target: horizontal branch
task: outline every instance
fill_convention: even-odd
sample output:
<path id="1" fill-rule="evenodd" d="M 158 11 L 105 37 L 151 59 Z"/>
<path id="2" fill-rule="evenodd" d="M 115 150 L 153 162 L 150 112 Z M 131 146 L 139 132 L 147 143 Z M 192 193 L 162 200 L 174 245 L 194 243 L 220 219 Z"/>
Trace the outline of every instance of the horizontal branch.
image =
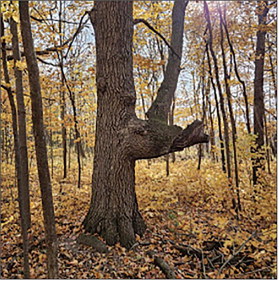
<path id="1" fill-rule="evenodd" d="M 205 143 L 209 142 L 209 137 L 208 135 L 204 133 L 204 129 L 203 124 L 200 120 L 195 120 L 192 124 L 188 125 L 186 129 L 185 129 L 177 136 L 173 142 L 169 152 L 181 151 L 182 150 L 187 147 L 193 146 L 193 145 L 201 143 Z"/>
<path id="2" fill-rule="evenodd" d="M 73 22 L 64 20 L 56 19 L 40 19 L 34 16 L 30 15 L 30 18 L 36 21 L 41 23 L 45 21 L 45 20 L 59 22 L 70 24 L 74 24 L 78 25 L 80 23 L 76 22 Z"/>
<path id="3" fill-rule="evenodd" d="M 37 56 L 37 60 L 44 64 L 49 65 L 55 67 L 60 67 L 60 65 L 58 64 L 54 64 L 50 62 L 44 60 Z"/>
<path id="4" fill-rule="evenodd" d="M 148 120 L 146 121 L 138 119 L 133 119 L 123 133 L 123 140 L 128 135 L 130 139 L 129 144 L 130 154 L 135 160 L 156 158 L 176 151 L 180 151 L 187 147 L 200 143 L 205 143 L 209 141 L 209 136 L 205 134 L 202 122 L 198 120 L 195 121 L 184 130 L 180 127 L 175 125 L 170 126 L 159 121 L 155 120 Z"/>

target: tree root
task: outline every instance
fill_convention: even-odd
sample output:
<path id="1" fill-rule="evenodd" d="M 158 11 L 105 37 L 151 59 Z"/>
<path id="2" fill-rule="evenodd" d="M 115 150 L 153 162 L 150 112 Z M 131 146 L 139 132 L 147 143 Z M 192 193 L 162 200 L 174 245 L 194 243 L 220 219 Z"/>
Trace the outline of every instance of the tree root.
<path id="1" fill-rule="evenodd" d="M 91 235 L 82 234 L 76 239 L 77 243 L 92 247 L 100 253 L 108 253 L 109 251 L 106 245 L 96 237 Z"/>

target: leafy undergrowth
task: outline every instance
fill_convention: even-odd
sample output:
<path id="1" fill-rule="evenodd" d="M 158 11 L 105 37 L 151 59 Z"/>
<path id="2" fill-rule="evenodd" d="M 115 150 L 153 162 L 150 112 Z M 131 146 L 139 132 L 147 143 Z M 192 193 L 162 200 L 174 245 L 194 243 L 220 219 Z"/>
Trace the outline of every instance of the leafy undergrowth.
<path id="1" fill-rule="evenodd" d="M 196 169 L 196 160 L 171 162 L 171 173 L 169 177 L 165 177 L 165 163 L 157 161 L 148 164 L 146 160 L 141 162 L 136 166 L 137 178 L 137 191 L 140 208 L 148 227 L 144 236 L 138 239 L 138 243 L 129 251 L 118 245 L 109 248 L 109 253 L 103 254 L 97 253 L 94 249 L 76 243 L 76 239 L 82 231 L 81 223 L 88 209 L 90 198 L 91 167 L 84 168 L 83 184 L 81 190 L 76 187 L 76 171 L 72 170 L 67 179 L 62 182 L 60 174 L 54 174 L 53 187 L 59 247 L 59 277 L 68 279 L 97 278 L 111 279 L 126 278 L 162 279 L 166 276 L 154 262 L 154 257 L 149 257 L 148 252 L 152 251 L 155 256 L 163 258 L 175 273 L 176 278 L 238 278 L 242 279 L 253 278 L 276 278 L 276 181 L 275 172 L 271 175 L 265 173 L 261 176 L 265 185 L 254 188 L 250 185 L 248 172 L 242 171 L 240 194 L 242 210 L 237 214 L 232 207 L 232 199 L 236 197 L 236 190 L 229 185 L 225 175 L 220 170 L 220 164 L 215 164 L 208 161 L 203 162 L 201 170 Z M 1 252 L 2 262 L 2 278 L 22 278 L 22 256 L 18 209 L 16 198 L 16 191 L 13 185 L 14 180 L 4 177 L 2 182 L 3 186 L 2 197 L 2 227 L 1 232 L 2 248 Z M 32 228 L 30 232 L 30 246 L 31 278 L 46 278 L 46 258 L 40 196 L 37 180 L 31 176 L 31 188 Z"/>

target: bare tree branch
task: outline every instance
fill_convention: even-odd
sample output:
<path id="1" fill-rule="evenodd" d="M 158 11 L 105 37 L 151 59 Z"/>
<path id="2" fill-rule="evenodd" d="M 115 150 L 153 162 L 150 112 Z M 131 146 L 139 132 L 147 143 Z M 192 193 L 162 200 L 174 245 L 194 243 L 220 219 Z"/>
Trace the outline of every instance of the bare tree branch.
<path id="1" fill-rule="evenodd" d="M 88 21 L 88 20 L 83 24 L 81 26 L 82 21 L 87 13 L 87 11 L 82 17 L 81 19 L 78 27 L 74 34 L 62 44 L 57 46 L 53 46 L 45 49 L 44 50 L 36 51 L 36 55 L 47 55 L 51 53 L 51 52 L 55 52 L 62 48 L 64 48 L 68 43 L 69 45 L 65 58 L 67 56 L 72 45 L 74 41 L 77 36 L 82 30 L 85 26 Z M 13 56 L 11 55 L 6 57 L 8 61 L 13 60 Z M 25 56 L 24 52 L 21 52 L 21 56 Z M 11 47 L 8 47 L 7 50 L 11 50 Z M 44 19 L 41 20 L 44 21 Z"/>
<path id="2" fill-rule="evenodd" d="M 40 19 L 34 16 L 30 16 L 30 18 L 38 22 L 42 23 L 44 20 L 45 19 Z M 61 22 L 70 24 L 74 24 L 78 25 L 79 24 L 78 22 L 74 22 L 63 20 Z M 59 22 L 59 20 L 53 19 L 50 20 Z M 49 20 L 51 19 L 47 19 L 45 20 Z"/>
<path id="3" fill-rule="evenodd" d="M 182 58 L 175 52 L 175 51 L 172 47 L 167 41 L 164 36 L 148 23 L 146 20 L 142 19 L 134 19 L 133 24 L 134 22 L 134 26 L 135 25 L 139 23 L 143 23 L 144 24 L 151 30 L 160 37 L 172 52 L 180 59 Z"/>

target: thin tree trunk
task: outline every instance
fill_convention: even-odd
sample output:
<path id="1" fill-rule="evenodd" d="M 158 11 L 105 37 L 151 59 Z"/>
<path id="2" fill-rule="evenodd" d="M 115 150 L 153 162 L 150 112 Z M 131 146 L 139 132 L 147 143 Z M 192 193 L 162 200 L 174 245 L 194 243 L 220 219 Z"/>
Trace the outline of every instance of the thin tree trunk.
<path id="1" fill-rule="evenodd" d="M 270 150 L 269 141 L 268 134 L 267 121 L 266 114 L 264 114 L 264 122 L 265 134 L 266 150 L 266 155 L 267 163 L 268 173 L 271 174 L 270 157 Z"/>
<path id="2" fill-rule="evenodd" d="M 26 114 L 24 101 L 23 88 L 23 77 L 22 71 L 15 66 L 14 69 L 16 81 L 16 95 L 17 105 L 18 127 L 19 143 L 20 163 L 21 169 L 22 191 L 23 208 L 26 219 L 27 228 L 29 228 L 31 223 L 30 205 L 29 182 L 28 156 L 27 147 L 26 119 Z M 18 32 L 17 23 L 11 18 L 12 47 L 14 60 L 20 61 L 20 52 L 19 47 Z"/>
<path id="3" fill-rule="evenodd" d="M 50 157 L 51 161 L 50 159 L 51 163 L 51 179 L 53 179 L 54 173 L 54 160 L 53 145 L 53 133 L 51 128 L 50 130 L 49 136 L 50 138 Z M 50 120 L 50 125 L 51 123 L 51 118 Z"/>
<path id="4" fill-rule="evenodd" d="M 277 108 L 277 86 L 276 77 L 274 69 L 274 65 L 272 56 L 271 52 L 271 48 L 270 47 L 269 57 L 269 61 L 271 69 L 272 80 L 274 89 L 274 95 L 276 102 L 276 110 Z"/>
<path id="5" fill-rule="evenodd" d="M 201 91 L 202 97 L 202 121 L 206 126 L 206 99 L 205 82 L 205 51 L 203 55 L 202 66 L 202 72 L 201 81 L 202 87 Z M 197 169 L 200 170 L 201 166 L 201 162 L 204 151 L 203 153 L 203 145 L 201 144 L 199 144 L 199 152 L 198 165 Z"/>
<path id="6" fill-rule="evenodd" d="M 208 26 L 209 34 L 209 38 L 208 43 L 211 55 L 213 59 L 215 74 L 218 92 L 219 92 L 220 106 L 222 114 L 224 129 L 225 146 L 226 154 L 227 166 L 227 170 L 228 178 L 231 178 L 231 165 L 230 158 L 229 139 L 228 122 L 226 113 L 224 99 L 221 87 L 219 76 L 219 71 L 217 58 L 214 51 L 213 46 L 213 41 L 212 28 L 211 24 L 210 15 L 206 1 L 204 3 L 205 16 Z"/>
<path id="7" fill-rule="evenodd" d="M 238 165 L 237 152 L 236 141 L 237 137 L 237 133 L 234 115 L 232 105 L 231 90 L 229 84 L 230 79 L 230 75 L 228 73 L 225 51 L 224 46 L 224 38 L 222 24 L 222 13 L 220 7 L 219 9 L 220 23 L 221 45 L 223 64 L 224 79 L 225 83 L 225 87 L 228 103 L 230 120 L 232 129 L 232 142 L 233 148 L 234 164 L 235 180 L 237 196 L 237 203 L 238 201 L 236 212 L 241 211 L 241 204 L 240 197 L 239 182 Z"/>
<path id="8" fill-rule="evenodd" d="M 22 226 L 23 246 L 24 272 L 24 278 L 30 278 L 29 259 L 28 254 L 29 250 L 28 231 L 31 225 L 30 201 L 29 184 L 28 154 L 27 149 L 26 117 L 26 113 L 25 108 L 23 90 L 23 78 L 22 71 L 15 66 L 14 65 L 14 69 L 16 81 L 16 94 L 17 106 L 18 128 L 19 155 L 20 162 L 21 178 L 21 193 L 20 197 L 22 208 L 22 217 L 21 222 Z M 20 61 L 20 55 L 17 23 L 11 18 L 10 26 L 11 24 L 12 42 L 13 56 L 15 61 Z"/>
<path id="9" fill-rule="evenodd" d="M 268 1 L 263 1 L 259 3 L 258 10 L 259 8 L 258 23 L 257 39 L 256 48 L 255 68 L 254 89 L 254 133 L 256 136 L 256 147 L 253 152 L 257 154 L 253 160 L 253 183 L 255 186 L 258 182 L 258 172 L 264 168 L 263 162 L 264 156 L 262 150 L 264 143 L 264 93 L 263 89 L 264 83 L 264 68 L 265 46 L 265 38 L 266 32 L 264 28 L 266 24 L 266 18 L 268 11 Z"/>
<path id="10" fill-rule="evenodd" d="M 53 279 L 58 279 L 57 247 L 57 240 L 55 226 L 55 219 L 53 203 L 52 190 L 50 178 L 45 137 L 45 132 L 43 120 L 43 112 L 41 91 L 39 70 L 34 49 L 29 12 L 29 5 L 28 1 L 19 1 L 19 6 L 21 30 L 24 50 L 26 57 L 29 81 L 31 101 L 32 111 L 33 132 L 34 132 L 36 154 L 38 171 L 42 200 L 44 221 L 46 240 L 47 258 L 48 278 Z"/>
<path id="11" fill-rule="evenodd" d="M 80 188 L 81 186 L 81 174 L 82 170 L 81 163 L 81 157 L 85 158 L 85 154 L 84 151 L 82 147 L 81 140 L 81 136 L 78 127 L 77 113 L 75 100 L 75 96 L 73 92 L 71 90 L 67 82 L 67 80 L 62 65 L 60 65 L 61 72 L 65 83 L 69 93 L 69 96 L 71 103 L 73 111 L 74 122 L 75 136 L 76 148 L 77 152 L 78 172 L 78 183 L 77 187 Z"/>
<path id="12" fill-rule="evenodd" d="M 209 77 L 206 90 L 206 97 L 208 105 L 209 116 L 210 128 L 210 142 L 211 146 L 210 153 L 213 160 L 214 161 L 216 161 L 217 160 L 215 154 L 215 137 L 214 126 L 213 115 L 211 103 L 209 93 L 210 95 L 210 77 Z"/>
<path id="13" fill-rule="evenodd" d="M 176 100 L 175 97 L 174 97 L 170 113 L 169 121 L 169 125 L 171 126 L 174 125 L 174 120 L 175 104 Z M 172 154 L 171 152 L 172 163 L 174 163 L 176 159 L 175 158 L 175 152 L 173 152 Z"/>
<path id="14" fill-rule="evenodd" d="M 226 10 L 225 9 L 224 16 L 222 19 L 222 23 L 224 27 L 227 39 L 230 49 L 233 59 L 234 65 L 234 69 L 236 76 L 238 80 L 241 84 L 243 89 L 243 93 L 245 104 L 246 121 L 246 125 L 248 134 L 252 133 L 251 132 L 250 118 L 248 98 L 246 89 L 246 85 L 244 81 L 245 80 L 242 80 L 239 74 L 236 59 L 236 57 L 232 42 L 231 42 L 227 25 L 226 18 L 226 13 L 225 15 Z"/>
<path id="15" fill-rule="evenodd" d="M 172 31 L 171 40 L 171 45 L 173 50 L 169 49 L 169 57 L 163 81 L 158 91 L 156 98 L 149 109 L 147 113 L 148 119 L 156 119 L 161 121 L 167 124 L 168 120 L 168 116 L 171 104 L 172 104 L 178 80 L 179 74 L 181 69 L 180 67 L 182 51 L 182 44 L 179 39 L 183 36 L 184 26 L 181 26 L 179 22 L 182 16 L 184 16 L 186 6 L 188 5 L 188 1 L 179 0 L 174 2 L 178 4 L 173 6 L 172 20 L 173 28 L 176 28 L 175 32 Z M 175 50 L 175 53 L 172 51 Z"/>
<path id="16" fill-rule="evenodd" d="M 71 145 L 72 131 L 70 127 L 69 131 L 69 135 L 68 148 L 68 170 L 70 170 L 71 166 Z"/>
<path id="17" fill-rule="evenodd" d="M 222 168 L 223 172 L 226 172 L 226 165 L 225 154 L 223 137 L 222 128 L 222 124 L 220 112 L 219 108 L 219 104 L 217 94 L 216 87 L 214 82 L 210 59 L 208 47 L 206 49 L 208 65 L 209 69 L 209 73 L 210 79 L 212 86 L 215 100 L 217 116 L 218 126 L 219 137 L 220 143 L 221 156 Z"/>
<path id="18" fill-rule="evenodd" d="M 167 154 L 166 156 L 165 154 L 166 168 L 166 176 L 168 177 L 170 174 L 170 167 L 169 158 L 169 154 Z"/>
<path id="19" fill-rule="evenodd" d="M 28 229 L 30 226 L 31 219 L 30 218 L 29 192 L 29 188 L 28 181 L 26 187 L 26 179 L 23 175 L 23 169 L 22 164 L 26 165 L 25 164 L 26 158 L 22 163 L 20 148 L 19 135 L 18 128 L 17 111 L 11 87 L 8 87 L 8 96 L 11 108 L 12 114 L 12 124 L 14 140 L 15 162 L 15 166 L 17 182 L 19 202 L 20 217 L 21 223 L 21 234 L 23 242 L 23 256 L 24 278 L 30 279 L 30 273 L 28 253 L 29 244 L 28 241 Z M 2 53 L 4 78 L 6 84 L 10 84 L 7 62 L 6 44 L 4 39 L 2 42 Z M 3 21 L 1 16 L 1 24 L 2 28 L 1 32 L 1 36 L 4 36 L 4 26 Z M 19 90 L 18 87 L 18 76 L 16 76 L 17 80 L 17 90 Z"/>
<path id="20" fill-rule="evenodd" d="M 64 88 L 65 82 L 63 74 L 61 72 L 61 78 L 60 97 L 61 101 L 60 99 L 61 104 L 60 109 L 60 115 L 62 122 L 62 126 L 61 130 L 62 138 L 63 158 L 63 178 L 64 180 L 67 176 L 67 132 L 65 122 L 65 111 L 66 105 L 65 92 Z M 60 1 L 59 12 L 59 33 L 60 33 L 59 37 L 61 46 L 63 43 L 63 38 L 62 33 L 63 35 L 62 22 L 62 14 L 63 6 L 62 8 L 63 3 L 64 2 Z M 60 65 L 63 70 L 64 65 L 63 50 L 60 50 Z"/>

